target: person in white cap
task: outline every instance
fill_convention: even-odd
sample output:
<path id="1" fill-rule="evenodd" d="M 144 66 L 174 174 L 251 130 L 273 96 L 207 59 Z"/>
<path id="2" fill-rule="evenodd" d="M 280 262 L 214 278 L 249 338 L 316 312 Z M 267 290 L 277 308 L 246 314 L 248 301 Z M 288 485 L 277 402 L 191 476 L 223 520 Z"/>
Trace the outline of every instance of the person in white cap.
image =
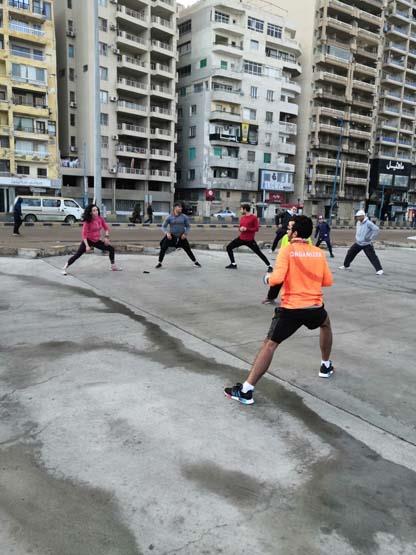
<path id="1" fill-rule="evenodd" d="M 381 275 L 384 273 L 379 259 L 375 252 L 372 242 L 375 239 L 379 232 L 379 228 L 372 222 L 367 217 L 364 210 L 358 210 L 354 216 L 357 218 L 355 243 L 350 247 L 345 257 L 343 265 L 338 268 L 344 270 L 350 269 L 350 264 L 362 249 L 375 269 L 377 275 Z"/>

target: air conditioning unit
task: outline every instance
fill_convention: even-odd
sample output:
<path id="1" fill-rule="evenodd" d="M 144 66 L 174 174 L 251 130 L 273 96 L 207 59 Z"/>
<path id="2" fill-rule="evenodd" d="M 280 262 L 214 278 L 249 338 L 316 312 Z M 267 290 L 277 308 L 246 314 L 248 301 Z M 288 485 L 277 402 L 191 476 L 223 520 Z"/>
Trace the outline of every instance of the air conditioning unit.
<path id="1" fill-rule="evenodd" d="M 108 169 L 109 173 L 114 174 L 118 173 L 117 172 L 117 167 L 112 167 Z"/>
<path id="2" fill-rule="evenodd" d="M 118 4 L 118 0 L 110 0 L 110 3 L 117 5 Z"/>
<path id="3" fill-rule="evenodd" d="M 70 103 L 70 107 L 73 108 L 77 108 L 77 103 L 75 101 L 71 101 Z"/>
<path id="4" fill-rule="evenodd" d="M 115 24 L 111 24 L 110 26 L 110 30 L 115 31 L 117 30 L 117 28 Z"/>
<path id="5" fill-rule="evenodd" d="M 72 30 L 67 30 L 67 33 L 66 34 L 68 37 L 75 38 L 75 36 L 76 36 L 74 31 Z"/>
<path id="6" fill-rule="evenodd" d="M 78 150 L 76 146 L 70 146 L 70 151 L 73 152 L 77 152 L 77 150 Z"/>
<path id="7" fill-rule="evenodd" d="M 119 55 L 121 54 L 120 49 L 117 48 L 113 48 L 113 52 L 115 55 Z"/>
<path id="8" fill-rule="evenodd" d="M 110 101 L 112 102 L 116 102 L 118 101 L 118 97 L 114 95 L 111 95 L 109 98 Z"/>
<path id="9" fill-rule="evenodd" d="M 119 135 L 115 134 L 111 136 L 112 140 L 118 140 L 118 136 Z"/>

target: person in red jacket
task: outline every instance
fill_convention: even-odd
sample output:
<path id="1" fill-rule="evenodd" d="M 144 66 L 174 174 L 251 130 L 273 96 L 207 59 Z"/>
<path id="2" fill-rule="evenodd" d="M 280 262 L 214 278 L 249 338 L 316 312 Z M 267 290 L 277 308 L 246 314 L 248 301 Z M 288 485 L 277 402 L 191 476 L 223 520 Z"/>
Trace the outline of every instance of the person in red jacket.
<path id="1" fill-rule="evenodd" d="M 234 249 L 244 245 L 248 247 L 264 261 L 270 272 L 273 271 L 269 261 L 267 258 L 261 251 L 257 243 L 254 238 L 256 233 L 259 229 L 259 223 L 258 219 L 255 215 L 250 213 L 250 204 L 241 204 L 241 210 L 242 216 L 240 219 L 240 228 L 239 226 L 240 236 L 229 243 L 226 248 L 231 263 L 225 269 L 237 269 L 233 252 Z"/>

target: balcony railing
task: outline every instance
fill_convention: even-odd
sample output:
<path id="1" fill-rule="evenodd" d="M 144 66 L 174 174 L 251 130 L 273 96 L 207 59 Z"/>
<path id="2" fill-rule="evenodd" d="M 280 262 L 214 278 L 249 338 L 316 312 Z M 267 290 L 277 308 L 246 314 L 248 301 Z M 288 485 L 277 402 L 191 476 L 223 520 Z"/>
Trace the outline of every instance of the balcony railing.
<path id="1" fill-rule="evenodd" d="M 171 135 L 171 131 L 166 129 L 155 128 L 151 128 L 150 130 L 150 134 L 154 135 L 155 134 L 169 136 Z"/>
<path id="2" fill-rule="evenodd" d="M 161 92 L 165 94 L 171 94 L 172 91 L 171 90 L 169 87 L 165 87 L 160 85 L 156 85 L 152 84 L 151 86 L 151 90 Z"/>
<path id="3" fill-rule="evenodd" d="M 151 70 L 157 70 L 166 72 L 170 72 L 171 70 L 170 66 L 164 64 L 151 62 L 153 63 L 150 64 Z"/>
<path id="4" fill-rule="evenodd" d="M 172 115 L 172 110 L 165 108 L 157 106 L 151 106 L 150 111 L 153 113 L 159 113 L 165 115 Z"/>
<path id="5" fill-rule="evenodd" d="M 156 156 L 163 156 L 170 157 L 171 155 L 170 151 L 169 150 L 159 149 L 150 149 L 150 154 Z"/>
<path id="6" fill-rule="evenodd" d="M 172 45 L 169 44 L 158 40 L 151 40 L 151 45 L 155 47 L 170 51 L 174 50 L 173 49 Z"/>
<path id="7" fill-rule="evenodd" d="M 117 103 L 118 107 L 129 109 L 133 110 L 146 112 L 148 108 L 144 105 L 142 105 L 128 101 L 123 100 L 119 100 Z"/>
<path id="8" fill-rule="evenodd" d="M 149 130 L 145 127 L 126 123 L 118 123 L 118 129 L 121 130 L 125 130 L 137 133 L 142 133 L 146 134 Z"/>
<path id="9" fill-rule="evenodd" d="M 117 5 L 117 11 L 120 12 L 124 13 L 127 15 L 136 19 L 140 19 L 141 20 L 146 21 L 146 15 L 144 11 L 140 11 L 140 12 L 121 5 Z"/>
<path id="10" fill-rule="evenodd" d="M 167 170 L 162 170 L 152 169 L 148 171 L 151 176 L 158 176 L 169 177 L 171 176 L 171 172 Z"/>
<path id="11" fill-rule="evenodd" d="M 32 133 L 41 134 L 48 134 L 48 130 L 44 128 L 26 127 L 28 126 L 14 125 L 14 130 L 18 132 Z"/>
<path id="12" fill-rule="evenodd" d="M 47 158 L 50 156 L 48 152 L 44 152 L 25 150 L 16 149 L 15 151 L 15 155 L 19 157 L 20 156 L 26 156 L 42 158 Z"/>
<path id="13" fill-rule="evenodd" d="M 138 147 L 130 145 L 120 144 L 118 144 L 116 150 L 122 152 L 145 154 L 147 153 L 147 149 L 143 147 Z"/>
<path id="14" fill-rule="evenodd" d="M 23 57 L 28 59 L 32 59 L 38 61 L 44 61 L 46 57 L 42 54 L 38 54 L 30 52 L 22 51 L 15 47 L 13 48 L 12 46 L 11 50 L 11 54 L 15 56 Z"/>
<path id="15" fill-rule="evenodd" d="M 134 175 L 146 175 L 146 170 L 141 168 L 133 168 L 122 166 L 118 166 L 118 172 L 121 173 L 129 174 Z"/>
<path id="16" fill-rule="evenodd" d="M 165 27 L 172 28 L 172 24 L 170 20 L 157 16 L 152 16 L 151 19 L 152 23 L 155 23 Z"/>
<path id="17" fill-rule="evenodd" d="M 118 79 L 118 83 L 127 86 L 144 90 L 148 90 L 148 85 L 139 81 L 127 79 L 128 78 L 123 78 L 119 77 Z"/>
<path id="18" fill-rule="evenodd" d="M 34 99 L 30 98 L 18 97 L 14 96 L 13 99 L 13 105 L 28 106 L 34 108 L 42 109 L 46 109 L 48 107 L 46 98 L 42 99 Z"/>
<path id="19" fill-rule="evenodd" d="M 117 31 L 117 36 L 124 39 L 131 41 L 144 46 L 146 45 L 146 40 L 136 35 L 122 31 L 118 30 L 120 31 Z"/>
<path id="20" fill-rule="evenodd" d="M 118 58 L 118 62 L 122 62 L 132 64 L 143 68 L 147 66 L 146 62 L 145 62 L 138 60 L 135 58 L 125 55 L 119 55 Z"/>
<path id="21" fill-rule="evenodd" d="M 43 37 L 45 34 L 45 32 L 41 30 L 33 28 L 29 26 L 15 21 L 11 21 L 9 25 L 9 29 L 12 31 L 29 34 L 39 37 Z"/>

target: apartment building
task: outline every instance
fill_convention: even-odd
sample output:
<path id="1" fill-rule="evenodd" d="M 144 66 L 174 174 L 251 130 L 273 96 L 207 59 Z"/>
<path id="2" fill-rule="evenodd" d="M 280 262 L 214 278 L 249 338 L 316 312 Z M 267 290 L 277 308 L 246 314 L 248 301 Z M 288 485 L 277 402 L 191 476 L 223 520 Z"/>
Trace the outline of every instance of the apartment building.
<path id="1" fill-rule="evenodd" d="M 143 211 L 148 201 L 152 202 L 155 211 L 169 211 L 173 197 L 175 178 L 174 164 L 175 160 L 176 84 L 176 8 L 174 0 L 99 0 L 99 39 L 100 109 L 102 190 L 103 204 L 111 211 L 130 213 L 135 203 L 140 203 Z M 56 25 L 58 41 L 58 72 L 60 127 L 59 135 L 64 193 L 81 200 L 88 194 L 89 199 L 93 199 L 95 136 L 94 101 L 95 52 L 94 47 L 94 3 L 81 0 L 57 0 L 56 13 Z"/>
<path id="2" fill-rule="evenodd" d="M 387 1 L 385 12 L 383 52 L 380 62 L 380 82 L 378 92 L 378 107 L 374 133 L 374 151 L 371 167 L 369 206 L 370 212 L 379 217 L 401 220 L 405 217 L 410 203 L 416 208 L 416 188 L 411 181 L 412 165 L 416 164 L 416 157 L 414 137 L 415 132 L 416 82 L 416 3 L 405 0 Z"/>
<path id="3" fill-rule="evenodd" d="M 57 132 L 56 62 L 55 53 L 55 33 L 53 15 L 53 3 L 40 0 L 4 0 L 0 5 L 0 211 L 8 211 L 13 204 L 15 197 L 20 194 L 49 193 L 53 195 L 60 189 Z"/>
<path id="4" fill-rule="evenodd" d="M 260 207 L 271 206 L 269 213 L 274 213 L 273 205 L 287 203 L 294 188 L 294 184 L 298 106 L 296 101 L 301 89 L 296 79 L 301 73 L 300 57 L 301 49 L 295 38 L 296 29 L 286 18 L 251 5 L 232 1 L 203 0 L 179 12 L 178 27 L 178 153 L 176 198 L 193 206 L 197 213 L 206 216 L 222 208 L 238 209 L 241 202 L 249 202 Z"/>

